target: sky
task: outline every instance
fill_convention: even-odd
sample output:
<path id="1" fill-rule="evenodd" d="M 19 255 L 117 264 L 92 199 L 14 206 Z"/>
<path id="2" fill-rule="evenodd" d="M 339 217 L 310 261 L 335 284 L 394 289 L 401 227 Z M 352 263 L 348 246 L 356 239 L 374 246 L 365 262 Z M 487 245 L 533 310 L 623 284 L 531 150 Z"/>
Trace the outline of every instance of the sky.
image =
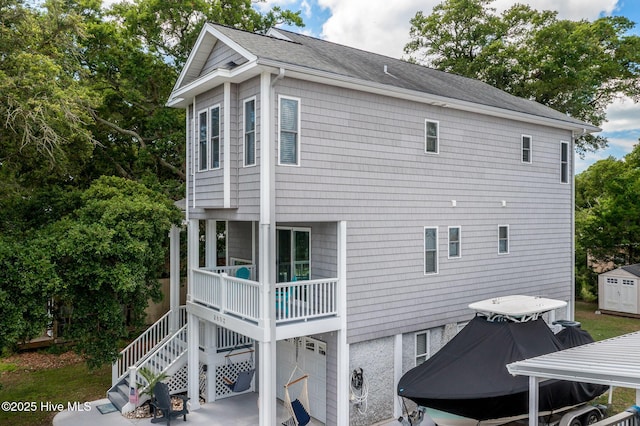
<path id="1" fill-rule="evenodd" d="M 257 9 L 267 10 L 274 6 L 301 12 L 305 24 L 304 28 L 285 28 L 293 31 L 302 33 L 315 37 L 396 58 L 404 58 L 403 47 L 409 40 L 410 20 L 419 9 L 426 15 L 430 15 L 432 8 L 441 0 L 267 0 L 256 4 Z M 637 23 L 631 34 L 640 35 L 640 1 L 636 0 L 495 0 L 491 5 L 499 11 L 504 10 L 516 3 L 525 3 L 538 10 L 557 10 L 559 18 L 577 20 L 582 19 L 593 20 L 603 16 L 624 16 Z M 610 106 L 607 111 L 607 121 L 601 125 L 603 135 L 609 139 L 609 148 L 593 153 L 588 153 L 582 158 L 576 155 L 576 173 L 579 173 L 598 160 L 611 156 L 621 158 L 632 150 L 640 137 L 640 104 L 635 104 L 629 99 L 621 99 Z"/>

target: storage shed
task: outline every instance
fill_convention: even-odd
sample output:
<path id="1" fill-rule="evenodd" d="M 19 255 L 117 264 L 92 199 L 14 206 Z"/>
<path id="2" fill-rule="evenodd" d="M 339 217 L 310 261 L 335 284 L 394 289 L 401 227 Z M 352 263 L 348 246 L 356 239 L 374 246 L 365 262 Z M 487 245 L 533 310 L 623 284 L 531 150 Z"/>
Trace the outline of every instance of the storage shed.
<path id="1" fill-rule="evenodd" d="M 638 284 L 640 280 L 640 264 L 634 264 L 625 266 L 600 274 L 598 280 L 599 310 L 624 313 L 636 315 L 640 315 L 640 292 L 638 292 Z"/>

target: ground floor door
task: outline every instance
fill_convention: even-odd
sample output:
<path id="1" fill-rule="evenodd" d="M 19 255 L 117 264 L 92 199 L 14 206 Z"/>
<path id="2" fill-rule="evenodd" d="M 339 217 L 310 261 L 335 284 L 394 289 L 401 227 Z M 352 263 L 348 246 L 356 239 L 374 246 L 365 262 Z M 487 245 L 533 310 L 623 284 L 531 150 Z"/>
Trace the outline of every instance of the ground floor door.
<path id="1" fill-rule="evenodd" d="M 304 373 L 308 374 L 307 384 L 310 407 L 310 414 L 319 421 L 326 422 L 326 343 L 309 337 L 303 337 L 294 339 L 287 339 L 277 342 L 277 366 L 276 377 L 277 383 L 277 397 L 284 401 L 284 386 L 288 381 L 297 364 L 299 368 L 294 375 L 293 379 L 300 377 Z M 299 388 L 292 388 L 289 395 L 292 400 L 296 398 Z"/>
<path id="2" fill-rule="evenodd" d="M 637 313 L 638 308 L 637 303 L 638 297 L 637 280 L 633 279 L 628 279 L 607 277 L 605 283 L 604 288 L 605 292 L 604 297 L 604 309 L 615 311 L 631 313 Z"/>

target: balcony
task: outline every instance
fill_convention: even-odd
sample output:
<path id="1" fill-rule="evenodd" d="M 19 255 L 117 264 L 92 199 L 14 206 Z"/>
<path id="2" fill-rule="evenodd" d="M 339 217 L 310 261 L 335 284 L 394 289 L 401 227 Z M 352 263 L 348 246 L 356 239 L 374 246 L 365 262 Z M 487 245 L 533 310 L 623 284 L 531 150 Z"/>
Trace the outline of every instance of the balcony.
<path id="1" fill-rule="evenodd" d="M 254 265 L 246 265 L 250 272 L 250 279 L 236 278 L 236 272 L 243 266 L 224 267 L 194 270 L 188 301 L 188 310 L 207 320 L 259 340 L 263 339 L 270 325 L 267 321 L 267 315 L 262 311 L 269 303 L 263 303 L 263 299 L 270 296 L 262 284 L 252 279 L 256 275 Z M 338 278 L 328 278 L 277 283 L 270 286 L 275 292 L 274 318 L 276 329 L 276 339 L 284 338 L 339 329 L 338 306 L 339 282 Z"/>

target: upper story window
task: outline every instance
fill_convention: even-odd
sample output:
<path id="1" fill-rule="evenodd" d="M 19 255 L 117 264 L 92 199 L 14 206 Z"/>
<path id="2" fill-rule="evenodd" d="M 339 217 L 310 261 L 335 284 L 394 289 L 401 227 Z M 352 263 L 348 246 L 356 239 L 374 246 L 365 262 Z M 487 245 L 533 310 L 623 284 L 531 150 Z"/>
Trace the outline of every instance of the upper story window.
<path id="1" fill-rule="evenodd" d="M 509 225 L 500 225 L 498 228 L 498 249 L 499 247 L 498 254 L 509 254 Z"/>
<path id="2" fill-rule="evenodd" d="M 561 183 L 569 183 L 569 142 L 561 142 L 561 152 L 560 173 Z"/>
<path id="3" fill-rule="evenodd" d="M 300 120 L 300 103 L 299 99 L 280 96 L 279 101 L 279 164 L 292 165 L 299 165 L 299 148 L 300 140 L 299 136 Z"/>
<path id="4" fill-rule="evenodd" d="M 528 135 L 522 135 L 521 143 L 522 151 L 522 162 L 525 163 L 531 163 L 532 161 L 532 137 Z"/>
<path id="5" fill-rule="evenodd" d="M 208 159 L 207 154 L 208 139 L 207 114 L 207 110 L 200 112 L 198 116 L 198 132 L 199 154 L 198 170 L 200 171 L 207 170 L 208 166 L 207 163 Z"/>
<path id="6" fill-rule="evenodd" d="M 244 101 L 244 155 L 244 165 L 247 166 L 255 165 L 255 156 L 256 148 L 255 144 L 256 138 L 256 119 L 255 114 L 256 110 L 255 103 L 255 97 Z"/>
<path id="7" fill-rule="evenodd" d="M 415 334 L 416 347 L 415 354 L 416 355 L 415 362 L 416 366 L 420 365 L 427 360 L 430 356 L 430 331 L 428 330 L 423 332 L 419 332 Z"/>
<path id="8" fill-rule="evenodd" d="M 210 140 L 211 162 L 211 168 L 220 168 L 220 107 L 216 106 L 210 109 Z"/>
<path id="9" fill-rule="evenodd" d="M 461 258 L 461 229 L 458 225 L 454 227 L 448 227 L 448 240 L 449 238 L 448 257 L 451 258 Z"/>
<path id="10" fill-rule="evenodd" d="M 438 274 L 438 240 L 437 235 L 438 227 L 424 227 L 424 274 Z"/>
<path id="11" fill-rule="evenodd" d="M 425 152 L 430 153 L 439 153 L 439 122 L 437 121 L 425 120 Z"/>

